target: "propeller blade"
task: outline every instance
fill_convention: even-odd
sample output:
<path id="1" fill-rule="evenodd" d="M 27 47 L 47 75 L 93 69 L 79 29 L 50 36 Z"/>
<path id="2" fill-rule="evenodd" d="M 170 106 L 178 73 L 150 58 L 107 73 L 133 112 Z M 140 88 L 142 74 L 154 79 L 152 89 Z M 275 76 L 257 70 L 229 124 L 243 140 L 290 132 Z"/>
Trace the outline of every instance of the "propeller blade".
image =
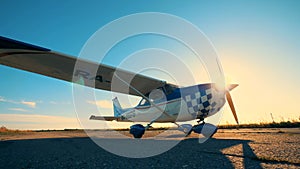
<path id="1" fill-rule="evenodd" d="M 238 123 L 236 124 L 239 124 L 237 115 L 235 109 L 231 96 L 229 91 L 226 91 L 226 98 L 232 112 L 236 122 Z"/>
<path id="2" fill-rule="evenodd" d="M 237 87 L 239 85 L 237 84 L 230 84 L 228 85 L 227 86 L 227 90 L 230 91 Z"/>

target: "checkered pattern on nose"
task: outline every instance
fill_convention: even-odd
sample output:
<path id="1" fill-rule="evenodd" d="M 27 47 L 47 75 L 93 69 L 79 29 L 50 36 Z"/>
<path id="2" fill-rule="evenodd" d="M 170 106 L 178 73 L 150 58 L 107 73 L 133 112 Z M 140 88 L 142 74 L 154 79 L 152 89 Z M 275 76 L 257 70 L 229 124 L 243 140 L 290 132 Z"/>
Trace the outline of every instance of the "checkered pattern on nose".
<path id="1" fill-rule="evenodd" d="M 216 102 L 212 102 L 212 93 L 211 89 L 206 89 L 206 90 L 195 92 L 197 93 L 190 94 L 183 97 L 187 105 L 188 110 L 190 114 L 197 114 L 195 113 L 200 112 L 203 114 L 208 114 L 210 110 L 214 111 L 214 107 L 216 106 Z"/>

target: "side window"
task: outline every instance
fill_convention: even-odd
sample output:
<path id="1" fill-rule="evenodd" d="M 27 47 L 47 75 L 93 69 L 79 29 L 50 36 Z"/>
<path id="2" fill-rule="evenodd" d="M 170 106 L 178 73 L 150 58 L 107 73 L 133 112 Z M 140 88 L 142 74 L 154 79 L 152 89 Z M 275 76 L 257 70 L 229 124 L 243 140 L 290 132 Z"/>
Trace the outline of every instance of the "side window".
<path id="1" fill-rule="evenodd" d="M 160 89 L 156 89 L 150 92 L 152 93 L 149 94 L 149 98 L 150 100 L 155 102 L 156 101 L 161 100 L 165 98 L 165 96 L 162 90 Z"/>
<path id="2" fill-rule="evenodd" d="M 145 99 L 142 99 L 139 104 L 141 106 L 147 105 L 148 103 L 149 102 Z"/>

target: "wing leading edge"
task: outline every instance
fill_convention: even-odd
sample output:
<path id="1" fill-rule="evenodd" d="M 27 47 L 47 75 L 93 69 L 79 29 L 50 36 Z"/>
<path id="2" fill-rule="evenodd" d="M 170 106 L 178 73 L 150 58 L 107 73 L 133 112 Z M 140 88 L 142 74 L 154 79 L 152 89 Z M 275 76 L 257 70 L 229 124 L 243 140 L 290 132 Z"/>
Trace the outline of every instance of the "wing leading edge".
<path id="1" fill-rule="evenodd" d="M 82 85 L 94 88 L 139 96 L 141 95 L 127 86 L 129 85 L 137 90 L 144 95 L 146 95 L 154 89 L 165 86 L 166 82 L 139 74 L 115 68 L 110 66 L 76 58 L 71 56 L 52 51 L 49 49 L 6 38 L 0 36 L 0 64 L 23 70 L 62 80 L 70 82 L 80 83 L 79 81 L 83 82 Z"/>

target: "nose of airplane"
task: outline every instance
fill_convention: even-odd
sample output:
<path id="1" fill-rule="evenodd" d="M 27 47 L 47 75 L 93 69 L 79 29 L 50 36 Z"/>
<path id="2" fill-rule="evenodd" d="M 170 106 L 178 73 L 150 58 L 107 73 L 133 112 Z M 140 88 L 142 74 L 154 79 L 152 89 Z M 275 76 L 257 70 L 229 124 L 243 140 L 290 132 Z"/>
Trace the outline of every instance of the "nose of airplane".
<path id="1" fill-rule="evenodd" d="M 224 93 L 219 91 L 219 92 L 216 91 L 213 95 L 213 101 L 212 99 L 210 114 L 212 115 L 220 111 L 221 109 L 224 105 L 226 101 L 225 100 Z"/>

